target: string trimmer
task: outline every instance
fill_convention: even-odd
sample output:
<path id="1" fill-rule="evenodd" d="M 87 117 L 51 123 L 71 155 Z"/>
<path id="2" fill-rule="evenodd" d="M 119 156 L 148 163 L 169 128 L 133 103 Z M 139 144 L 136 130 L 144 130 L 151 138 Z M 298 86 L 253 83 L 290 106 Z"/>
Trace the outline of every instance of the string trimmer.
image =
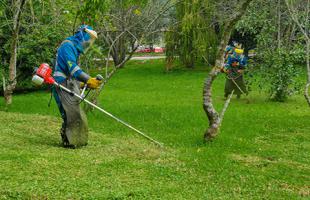
<path id="1" fill-rule="evenodd" d="M 44 84 L 53 85 L 60 88 L 65 91 L 72 95 L 73 95 L 86 103 L 100 111 L 110 117 L 129 128 L 150 141 L 163 148 L 163 144 L 155 140 L 127 123 L 108 112 L 91 102 L 86 99 L 85 98 L 83 94 L 84 94 L 85 90 L 85 85 L 81 95 L 75 93 L 69 89 L 58 83 L 55 80 L 52 76 L 52 70 L 48 64 L 44 63 L 42 64 L 41 64 L 39 68 L 35 70 L 35 74 L 32 79 L 32 80 L 36 85 L 40 85 Z"/>

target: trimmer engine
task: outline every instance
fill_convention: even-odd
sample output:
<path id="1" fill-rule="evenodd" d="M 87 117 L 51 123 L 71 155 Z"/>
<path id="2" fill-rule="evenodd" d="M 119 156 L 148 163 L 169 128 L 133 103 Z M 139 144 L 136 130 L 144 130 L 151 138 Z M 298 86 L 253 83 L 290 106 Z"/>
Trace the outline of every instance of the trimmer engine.
<path id="1" fill-rule="evenodd" d="M 48 64 L 44 63 L 40 65 L 40 67 L 35 70 L 35 73 L 31 81 L 37 85 L 42 85 L 43 83 L 50 84 L 50 85 L 55 84 L 55 80 L 52 76 L 52 70 Z"/>

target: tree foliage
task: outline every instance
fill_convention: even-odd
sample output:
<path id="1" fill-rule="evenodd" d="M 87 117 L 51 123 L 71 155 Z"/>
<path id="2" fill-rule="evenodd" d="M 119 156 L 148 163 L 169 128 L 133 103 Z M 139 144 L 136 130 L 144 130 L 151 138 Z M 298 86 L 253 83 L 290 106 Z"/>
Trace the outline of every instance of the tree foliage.
<path id="1" fill-rule="evenodd" d="M 285 4 L 284 0 L 273 1 L 259 0 L 260 1 L 255 1 L 246 16 L 238 23 L 237 30 L 242 33 L 251 33 L 255 38 L 256 43 L 255 54 L 254 70 L 255 77 L 257 78 L 253 80 L 258 82 L 261 88 L 267 90 L 271 99 L 278 101 L 284 101 L 291 95 L 299 91 L 300 91 L 300 83 L 296 79 L 302 69 L 295 66 L 305 62 L 304 46 L 302 41 L 300 39 L 300 34 L 296 26 L 292 22 Z"/>
<path id="2" fill-rule="evenodd" d="M 57 47 L 63 39 L 71 35 L 74 24 L 74 20 L 79 4 L 66 1 L 54 0 L 56 1 L 45 0 L 41 1 L 37 0 L 27 0 L 24 9 L 24 11 L 21 16 L 21 23 L 17 54 L 17 90 L 23 90 L 33 88 L 31 81 L 31 76 L 34 67 L 38 66 L 40 63 L 47 62 L 52 66 L 55 56 Z M 1 59 L 0 63 L 3 75 L 7 78 L 8 70 L 8 66 L 10 55 L 10 36 L 12 33 L 12 16 L 11 12 L 12 10 L 8 1 L 3 1 L 0 8 L 2 14 L 0 17 L 0 23 L 1 27 L 0 31 Z M 1 77 L 0 84 L 2 85 L 3 80 Z"/>
<path id="3" fill-rule="evenodd" d="M 82 21 L 85 21 L 95 26 L 100 33 L 99 39 L 109 48 L 110 48 L 109 53 L 113 57 L 114 65 L 122 67 L 142 42 L 145 42 L 149 37 L 155 35 L 165 23 L 159 23 L 165 11 L 169 5 L 169 1 L 159 1 L 145 0 L 141 1 L 133 0 L 118 0 L 114 1 L 96 0 L 91 1 L 86 1 L 83 5 L 80 16 Z M 129 54 L 129 58 L 125 56 Z"/>
<path id="4" fill-rule="evenodd" d="M 178 56 L 183 65 L 190 68 L 194 67 L 195 63 L 201 61 L 205 61 L 209 63 L 214 63 L 214 60 L 216 52 L 216 47 L 218 40 L 215 33 L 214 25 L 212 19 L 212 7 L 208 0 L 196 0 L 198 1 L 184 0 L 186 1 L 181 1 L 176 4 L 176 8 L 173 14 L 174 18 L 171 22 L 169 30 L 166 34 L 167 52 L 166 54 L 168 63 L 175 59 L 174 57 Z"/>

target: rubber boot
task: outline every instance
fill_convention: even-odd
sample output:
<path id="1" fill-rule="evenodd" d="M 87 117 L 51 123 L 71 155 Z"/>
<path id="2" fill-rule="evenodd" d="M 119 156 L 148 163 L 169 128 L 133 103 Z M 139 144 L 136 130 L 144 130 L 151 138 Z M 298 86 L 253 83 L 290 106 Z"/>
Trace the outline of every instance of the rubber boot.
<path id="1" fill-rule="evenodd" d="M 64 122 L 63 122 L 62 126 L 60 130 L 61 140 L 62 138 L 62 143 L 63 147 L 68 148 L 75 148 L 75 147 L 74 145 L 70 145 L 69 141 L 66 135 L 66 126 Z"/>

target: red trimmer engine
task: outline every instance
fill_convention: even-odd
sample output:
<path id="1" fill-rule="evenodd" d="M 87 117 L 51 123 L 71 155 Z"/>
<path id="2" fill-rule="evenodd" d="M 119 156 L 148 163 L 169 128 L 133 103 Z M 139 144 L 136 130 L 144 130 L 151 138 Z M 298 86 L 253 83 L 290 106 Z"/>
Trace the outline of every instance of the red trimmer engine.
<path id="1" fill-rule="evenodd" d="M 44 83 L 49 84 L 51 85 L 55 83 L 55 79 L 52 76 L 52 70 L 48 64 L 44 63 L 43 64 L 42 63 L 38 69 L 36 69 L 35 74 L 32 79 L 33 82 L 37 85 L 42 85 Z"/>

